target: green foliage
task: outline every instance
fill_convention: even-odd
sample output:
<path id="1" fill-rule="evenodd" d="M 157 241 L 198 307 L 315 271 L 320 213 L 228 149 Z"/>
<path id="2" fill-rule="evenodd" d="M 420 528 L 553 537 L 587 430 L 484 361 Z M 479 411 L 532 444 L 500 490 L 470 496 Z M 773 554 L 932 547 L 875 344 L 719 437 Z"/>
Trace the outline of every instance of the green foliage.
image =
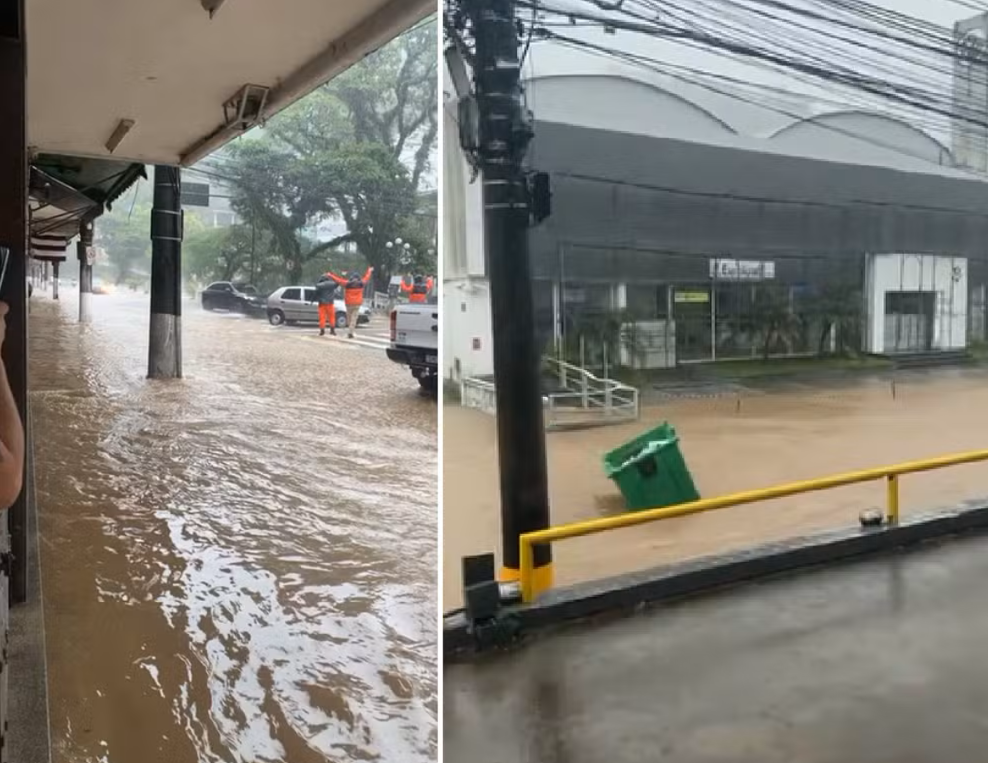
<path id="1" fill-rule="evenodd" d="M 187 277 L 200 283 L 206 283 L 217 280 L 251 281 L 255 278 L 258 267 L 263 261 L 270 245 L 268 237 L 262 235 L 255 240 L 249 225 L 238 224 L 228 227 L 210 228 L 200 224 L 188 225 L 197 218 L 187 215 L 185 241 L 183 247 L 183 269 Z"/>
<path id="2" fill-rule="evenodd" d="M 246 140 L 232 147 L 228 153 L 228 161 L 225 171 L 234 191 L 233 207 L 246 221 L 265 233 L 270 242 L 270 252 L 279 257 L 288 281 L 300 282 L 306 264 L 322 252 L 345 241 L 348 235 L 316 246 L 307 246 L 302 234 L 303 230 L 328 216 L 334 209 L 330 194 L 330 184 L 335 180 L 327 166 L 326 157 L 300 157 L 268 140 Z"/>
<path id="3" fill-rule="evenodd" d="M 140 280 L 146 280 L 150 271 L 151 248 L 150 233 L 151 204 L 144 203 L 136 206 L 122 205 L 100 218 L 96 229 L 99 237 L 98 244 L 106 253 L 109 272 L 104 276 L 117 285 L 127 284 Z"/>
<path id="4" fill-rule="evenodd" d="M 386 147 L 393 159 L 403 161 L 410 169 L 410 181 L 414 190 L 419 190 L 424 172 L 428 170 L 438 134 L 438 92 L 437 29 L 434 19 L 409 31 L 351 68 L 272 121 L 269 128 L 280 140 L 303 155 L 321 151 L 332 151 L 348 143 L 371 143 Z"/>
<path id="5" fill-rule="evenodd" d="M 827 341 L 833 329 L 836 334 L 837 354 L 844 354 L 851 350 L 860 349 L 863 292 L 857 283 L 832 282 L 825 284 L 811 300 L 806 314 L 815 320 L 820 331 L 817 341 L 817 354 L 824 355 L 827 351 Z"/>
<path id="6" fill-rule="evenodd" d="M 793 313 L 788 287 L 771 284 L 765 284 L 758 287 L 755 293 L 750 320 L 753 328 L 761 337 L 763 358 L 768 358 L 772 351 L 790 351 L 799 340 L 803 326 L 801 318 Z"/>
<path id="7" fill-rule="evenodd" d="M 270 121 L 258 138 L 243 140 L 229 150 L 219 169 L 234 191 L 233 206 L 243 218 L 264 228 L 271 235 L 273 252 L 280 257 L 289 280 L 298 282 L 323 266 L 328 251 L 353 241 L 363 262 L 374 265 L 378 288 L 383 289 L 393 272 L 435 272 L 435 195 L 424 197 L 418 192 L 435 148 L 438 131 L 437 92 L 436 25 L 434 21 L 411 30 Z M 331 216 L 343 219 L 349 233 L 329 242 L 309 246 L 302 238 L 302 230 Z M 410 244 L 410 261 L 403 262 L 404 248 L 385 246 L 399 238 Z M 335 260 L 351 256 L 337 253 L 327 257 L 336 268 Z"/>

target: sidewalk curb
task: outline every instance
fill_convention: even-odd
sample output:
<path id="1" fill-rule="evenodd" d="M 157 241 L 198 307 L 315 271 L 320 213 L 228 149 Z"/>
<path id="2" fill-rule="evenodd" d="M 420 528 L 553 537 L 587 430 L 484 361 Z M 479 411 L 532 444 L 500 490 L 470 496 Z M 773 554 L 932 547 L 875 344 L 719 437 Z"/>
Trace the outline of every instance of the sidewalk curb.
<path id="1" fill-rule="evenodd" d="M 894 527 L 867 529 L 855 527 L 763 545 L 738 552 L 713 556 L 549 591 L 533 604 L 506 606 L 500 614 L 516 627 L 522 640 L 569 623 L 598 617 L 627 615 L 646 607 L 785 574 L 808 574 L 814 567 L 846 563 L 872 556 L 903 552 L 931 542 L 944 541 L 988 531 L 988 499 L 979 499 L 912 519 Z M 444 617 L 443 641 L 444 661 L 466 660 L 477 651 L 474 636 L 464 614 L 456 612 Z"/>

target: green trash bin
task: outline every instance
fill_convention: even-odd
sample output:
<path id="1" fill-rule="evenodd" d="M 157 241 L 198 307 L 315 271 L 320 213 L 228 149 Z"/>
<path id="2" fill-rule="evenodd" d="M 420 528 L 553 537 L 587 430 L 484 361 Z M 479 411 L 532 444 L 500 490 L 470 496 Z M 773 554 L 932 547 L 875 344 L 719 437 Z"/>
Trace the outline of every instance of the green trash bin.
<path id="1" fill-rule="evenodd" d="M 658 427 L 611 451 L 604 456 L 603 463 L 605 472 L 618 486 L 625 500 L 626 507 L 631 510 L 670 506 L 699 499 L 699 495 L 690 472 L 679 449 L 679 439 L 673 427 L 666 422 Z"/>

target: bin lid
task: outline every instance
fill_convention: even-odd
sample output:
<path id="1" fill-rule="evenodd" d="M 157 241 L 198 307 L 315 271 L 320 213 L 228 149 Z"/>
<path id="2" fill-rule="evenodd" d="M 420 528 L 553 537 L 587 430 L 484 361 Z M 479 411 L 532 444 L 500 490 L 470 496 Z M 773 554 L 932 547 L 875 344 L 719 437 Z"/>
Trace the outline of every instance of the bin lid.
<path id="1" fill-rule="evenodd" d="M 629 467 L 634 465 L 643 460 L 654 455 L 659 451 L 678 442 L 678 437 L 671 437 L 671 438 L 651 440 L 633 455 L 620 464 L 613 467 L 605 461 L 605 470 L 608 477 L 618 473 Z"/>

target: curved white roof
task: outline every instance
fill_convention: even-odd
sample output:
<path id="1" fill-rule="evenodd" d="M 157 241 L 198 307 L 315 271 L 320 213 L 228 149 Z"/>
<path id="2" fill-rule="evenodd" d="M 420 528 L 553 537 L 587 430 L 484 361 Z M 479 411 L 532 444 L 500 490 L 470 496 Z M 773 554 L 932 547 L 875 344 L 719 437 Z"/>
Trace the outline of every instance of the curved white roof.
<path id="1" fill-rule="evenodd" d="M 685 81 L 672 76 L 649 73 L 645 75 L 630 67 L 614 67 L 614 71 L 564 71 L 545 73 L 547 67 L 541 66 L 539 75 L 527 81 L 528 106 L 539 120 L 749 150 L 793 155 L 829 161 L 880 166 L 909 171 L 944 173 L 970 177 L 970 173 L 956 167 L 949 147 L 923 127 L 888 112 L 823 103 L 803 95 L 772 88 L 725 82 L 721 79 Z"/>

